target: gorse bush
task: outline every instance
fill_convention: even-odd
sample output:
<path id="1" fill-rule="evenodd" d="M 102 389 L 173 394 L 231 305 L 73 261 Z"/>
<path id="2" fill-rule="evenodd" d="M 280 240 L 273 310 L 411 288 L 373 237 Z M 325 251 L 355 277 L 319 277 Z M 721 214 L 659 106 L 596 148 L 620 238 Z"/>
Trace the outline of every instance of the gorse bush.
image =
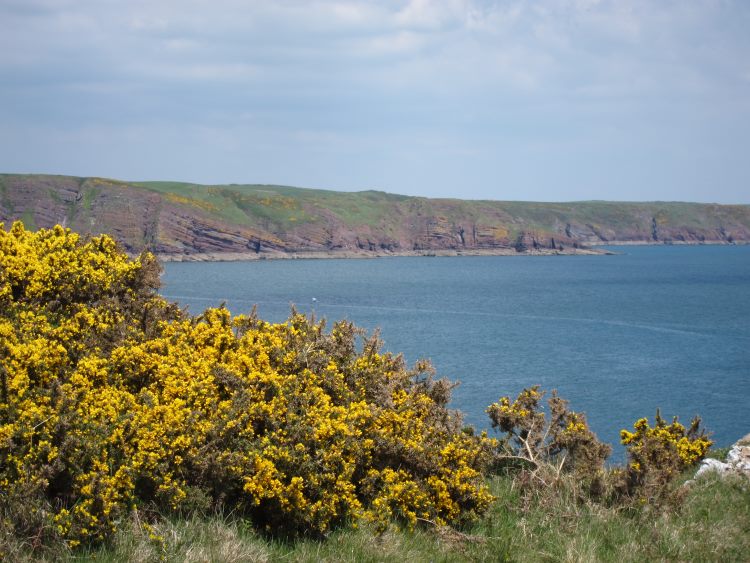
<path id="1" fill-rule="evenodd" d="M 381 340 L 342 320 L 331 327 L 293 310 L 287 322 L 272 325 L 251 314 L 232 317 L 222 306 L 192 317 L 158 295 L 160 266 L 150 253 L 130 260 L 108 235 L 85 239 L 61 227 L 32 233 L 16 222 L 7 233 L 0 224 L 0 555 L 14 537 L 33 547 L 63 541 L 69 546 L 97 543 L 136 521 L 157 545 L 161 540 L 148 516 L 223 511 L 263 531 L 286 536 L 322 536 L 341 525 L 363 521 L 380 533 L 393 521 L 411 528 L 421 519 L 439 529 L 468 522 L 484 512 L 492 500 L 485 478 L 490 467 L 501 465 L 521 489 L 534 492 L 538 501 L 573 490 L 577 501 L 660 500 L 676 475 L 702 458 L 711 444 L 695 420 L 689 429 L 657 416 L 654 428 L 643 418 L 621 436 L 630 456 L 627 468 L 610 470 L 603 466 L 611 447 L 598 441 L 581 413 L 574 412 L 553 391 L 544 409 L 539 387 L 526 389 L 514 400 L 505 396 L 487 409 L 493 426 L 504 435 L 499 441 L 463 428 L 460 416 L 448 408 L 452 384 L 436 379 L 427 361 L 408 368 L 401 356 L 383 352 Z"/>
<path id="2" fill-rule="evenodd" d="M 520 483 L 536 488 L 554 485 L 565 475 L 572 476 L 590 494 L 600 492 L 606 475 L 604 465 L 612 447 L 599 441 L 588 425 L 585 415 L 570 410 L 567 401 L 561 399 L 554 390 L 547 402 L 548 412 L 543 411 L 544 392 L 535 386 L 522 390 L 515 400 L 506 396 L 488 407 L 487 412 L 494 428 L 504 433 L 498 458 L 501 465 L 520 471 Z"/>
<path id="3" fill-rule="evenodd" d="M 383 352 L 377 336 L 367 338 L 349 322 L 338 322 L 327 332 L 323 323 L 293 312 L 287 323 L 270 324 L 252 315 L 232 317 L 225 308 L 209 309 L 199 316 L 188 315 L 158 296 L 159 266 L 148 252 L 131 261 L 107 235 L 86 240 L 62 227 L 31 233 L 16 222 L 7 233 L 0 227 L 0 527 L 3 534 L 11 533 L 40 542 L 60 537 L 71 545 L 106 539 L 138 505 L 176 512 L 222 507 L 247 516 L 257 527 L 282 534 L 323 534 L 343 522 L 366 519 L 383 528 L 394 519 L 412 527 L 419 519 L 454 525 L 479 515 L 492 501 L 482 475 L 496 448 L 496 440 L 462 431 L 460 416 L 447 408 L 451 387 L 445 380 L 434 380 L 427 362 L 409 369 L 401 357 Z"/>
<path id="4" fill-rule="evenodd" d="M 560 398 L 554 390 L 547 402 L 549 412 L 547 416 L 542 409 L 542 400 L 545 394 L 536 386 L 523 390 L 514 401 L 507 397 L 501 397 L 498 402 L 488 407 L 487 412 L 494 428 L 506 433 L 504 444 L 510 457 L 525 460 L 536 466 L 543 462 L 557 463 L 562 471 L 577 473 L 581 476 L 595 474 L 603 468 L 605 460 L 611 452 L 611 447 L 598 441 L 594 433 L 590 430 L 585 415 L 569 410 L 567 401 Z"/>
<path id="5" fill-rule="evenodd" d="M 626 467 L 604 467 L 612 447 L 599 441 L 588 425 L 584 414 L 569 410 L 567 402 L 552 392 L 545 412 L 543 403 L 544 393 L 536 386 L 522 390 L 514 400 L 506 396 L 488 407 L 487 412 L 494 428 L 503 433 L 495 463 L 515 475 L 517 483 L 525 490 L 546 495 L 553 494 L 564 478 L 573 477 L 563 486 L 570 490 L 575 489 L 580 500 L 603 502 L 616 505 L 639 504 L 664 504 L 673 492 L 669 485 L 685 471 L 704 458 L 712 444 L 701 427 L 699 417 L 694 418 L 688 429 L 675 418 L 669 425 L 657 411 L 653 428 L 645 417 L 634 422 L 634 431 L 621 430 L 621 443 L 626 446 L 628 461 Z"/>
<path id="6" fill-rule="evenodd" d="M 687 430 L 675 417 L 671 423 L 667 423 L 657 409 L 653 428 L 649 424 L 648 419 L 642 418 L 634 422 L 634 431 L 621 430 L 621 443 L 627 447 L 628 463 L 624 475 L 623 489 L 630 495 L 637 497 L 643 502 L 661 502 L 669 492 L 667 485 L 684 471 L 704 458 L 713 443 L 706 435 L 705 430 L 700 427 L 700 417 L 695 417 Z"/>

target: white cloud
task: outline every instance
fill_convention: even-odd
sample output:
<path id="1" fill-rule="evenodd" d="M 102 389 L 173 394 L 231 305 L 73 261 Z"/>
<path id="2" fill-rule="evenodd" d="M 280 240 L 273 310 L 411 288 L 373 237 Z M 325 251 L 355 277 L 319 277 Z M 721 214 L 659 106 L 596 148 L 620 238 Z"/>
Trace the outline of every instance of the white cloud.
<path id="1" fill-rule="evenodd" d="M 163 45 L 166 50 L 177 53 L 189 53 L 197 51 L 204 46 L 201 42 L 192 39 L 180 38 L 176 38 L 172 39 L 167 39 L 163 40 Z"/>
<path id="2" fill-rule="evenodd" d="M 401 154 L 414 150 L 419 163 L 446 153 L 427 140 L 460 141 L 460 153 L 489 175 L 497 174 L 486 155 L 548 153 L 565 148 L 571 163 L 590 166 L 590 152 L 606 145 L 615 133 L 634 145 L 645 133 L 662 145 L 681 142 L 675 123 L 688 123 L 693 140 L 724 123 L 737 124 L 729 155 L 750 138 L 750 81 L 750 5 L 740 0 L 653 1 L 647 0 L 362 0 L 265 1 L 257 0 L 6 0 L 0 3 L 4 32 L 0 37 L 0 122 L 69 128 L 75 143 L 92 144 L 92 136 L 72 134 L 105 121 L 115 132 L 118 121 L 136 136 L 158 121 L 162 138 L 179 139 L 184 122 L 217 131 L 240 122 L 221 146 L 273 153 L 279 163 L 299 156 L 298 151 L 325 146 L 328 153 L 364 151 L 358 162 L 370 173 L 375 169 L 364 164 L 368 150 L 380 161 L 408 162 Z M 195 133 L 189 138 L 197 155 L 202 140 L 222 137 Z M 242 139 L 260 134 L 270 143 L 266 148 Z M 558 140 L 566 135 L 578 141 L 565 147 Z M 735 177 L 747 179 L 747 172 L 736 168 Z M 682 177 L 676 160 L 674 178 Z"/>
<path id="3" fill-rule="evenodd" d="M 395 21 L 397 25 L 408 28 L 430 30 L 443 30 L 462 26 L 466 21 L 470 5 L 467 1 L 459 0 L 409 0 L 405 6 L 395 14 Z"/>
<path id="4" fill-rule="evenodd" d="M 413 54 L 417 52 L 428 44 L 428 38 L 421 34 L 416 33 L 412 31 L 398 31 L 388 34 L 371 36 L 363 38 L 359 38 L 351 41 L 357 55 L 368 57 L 373 56 L 377 57 L 398 55 Z"/>

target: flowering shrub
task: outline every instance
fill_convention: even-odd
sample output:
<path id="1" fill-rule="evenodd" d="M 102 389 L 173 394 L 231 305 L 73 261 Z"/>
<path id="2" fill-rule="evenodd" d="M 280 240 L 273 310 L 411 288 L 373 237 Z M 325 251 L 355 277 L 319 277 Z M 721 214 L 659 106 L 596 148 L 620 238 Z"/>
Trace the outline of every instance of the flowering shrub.
<path id="1" fill-rule="evenodd" d="M 634 423 L 634 433 L 625 429 L 621 430 L 621 443 L 627 447 L 628 463 L 625 473 L 625 483 L 624 487 L 629 494 L 637 496 L 646 501 L 658 501 L 669 491 L 665 486 L 683 471 L 703 459 L 713 443 L 706 435 L 704 430 L 700 428 L 700 417 L 695 417 L 687 430 L 675 417 L 670 425 L 665 421 L 657 410 L 654 426 L 650 426 L 647 418 L 641 418 Z"/>
<path id="2" fill-rule="evenodd" d="M 149 504 L 171 512 L 220 506 L 246 514 L 257 525 L 273 532 L 322 534 L 344 521 L 368 519 L 383 527 L 395 519 L 412 526 L 421 518 L 440 524 L 455 524 L 484 511 L 491 499 L 482 476 L 496 446 L 495 440 L 462 432 L 460 417 L 447 408 L 451 387 L 445 380 L 434 380 L 426 362 L 408 369 L 401 357 L 382 352 L 377 336 L 366 338 L 349 322 L 339 322 L 327 333 L 324 323 L 293 312 L 287 323 L 270 324 L 252 315 L 233 317 L 223 308 L 209 309 L 196 318 L 184 313 L 157 295 L 159 266 L 148 252 L 131 261 L 107 235 L 86 240 L 62 227 L 31 233 L 15 222 L 8 233 L 0 228 L 0 526 L 34 538 L 61 537 L 74 546 L 81 542 L 101 540 L 112 534 L 135 506 Z"/>
<path id="3" fill-rule="evenodd" d="M 588 425 L 584 414 L 568 410 L 568 404 L 553 391 L 548 401 L 548 416 L 542 409 L 543 392 L 536 386 L 523 390 L 513 402 L 510 397 L 501 397 L 499 401 L 489 406 L 487 410 L 493 427 L 505 433 L 504 446 L 500 460 L 518 460 L 531 466 L 531 476 L 545 484 L 550 477 L 541 475 L 554 468 L 552 479 L 559 478 L 562 473 L 569 473 L 591 485 L 598 484 L 598 480 L 603 476 L 604 463 L 611 451 L 610 446 L 599 441 Z"/>

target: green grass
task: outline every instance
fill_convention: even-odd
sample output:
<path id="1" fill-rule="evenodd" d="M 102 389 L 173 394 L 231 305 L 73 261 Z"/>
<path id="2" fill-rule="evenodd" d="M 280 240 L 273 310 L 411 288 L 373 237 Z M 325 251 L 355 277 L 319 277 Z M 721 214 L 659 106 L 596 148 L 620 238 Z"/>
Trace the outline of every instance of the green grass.
<path id="1" fill-rule="evenodd" d="M 4 207 L 8 212 L 13 213 L 14 209 L 9 197 L 8 196 L 8 189 L 6 185 L 5 179 L 5 175 L 0 175 L 0 206 Z"/>
<path id="2" fill-rule="evenodd" d="M 702 478 L 685 490 L 681 501 L 673 506 L 657 509 L 650 507 L 622 508 L 575 500 L 576 484 L 565 484 L 556 491 L 525 498 L 509 476 L 495 476 L 488 482 L 497 499 L 485 516 L 473 525 L 460 531 L 426 525 L 413 531 L 391 529 L 380 535 L 367 525 L 354 529 L 350 527 L 334 531 L 326 539 L 299 539 L 291 541 L 264 537 L 239 517 L 217 515 L 159 518 L 152 522 L 150 532 L 142 525 L 147 521 L 142 513 L 135 514 L 108 545 L 71 552 L 59 546 L 31 551 L 27 543 L 19 542 L 7 554 L 17 561 L 51 561 L 55 560 L 112 562 L 129 561 L 289 561 L 298 562 L 381 561 L 438 562 L 462 561 L 610 561 L 619 563 L 649 561 L 746 561 L 750 552 L 750 480 L 743 477 L 721 479 L 715 476 Z"/>
<path id="3" fill-rule="evenodd" d="M 160 193 L 166 196 L 175 195 L 195 201 L 194 207 L 201 208 L 201 204 L 206 204 L 215 216 L 231 223 L 244 224 L 248 223 L 248 217 L 236 204 L 232 199 L 225 196 L 222 189 L 195 184 L 172 182 L 140 182 L 132 185 Z"/>
<path id="4" fill-rule="evenodd" d="M 351 192 L 342 192 L 271 185 L 228 185 L 212 186 L 174 182 L 139 182 L 132 184 L 167 195 L 174 194 L 212 207 L 214 213 L 226 220 L 243 224 L 260 220 L 261 224 L 265 223 L 283 230 L 291 228 L 300 223 L 315 221 L 323 208 L 333 213 L 345 224 L 352 226 L 364 225 L 377 226 L 387 219 L 394 206 L 412 198 L 375 191 Z"/>
<path id="5" fill-rule="evenodd" d="M 93 202 L 101 191 L 99 188 L 93 187 L 87 187 L 83 189 L 81 204 L 82 208 L 86 211 L 91 211 L 91 207 Z"/>
<path id="6" fill-rule="evenodd" d="M 33 213 L 30 209 L 22 213 L 21 218 L 22 221 L 28 230 L 37 230 L 37 226 L 35 218 Z"/>
<path id="7" fill-rule="evenodd" d="M 543 507 L 538 504 L 524 512 L 506 483 L 500 485 L 500 501 L 478 526 L 475 532 L 487 537 L 502 537 L 513 561 L 653 561 L 657 560 L 696 561 L 744 561 L 750 551 L 750 481 L 743 478 L 721 480 L 712 476 L 698 481 L 676 507 L 661 509 L 627 509 L 588 503 L 580 505 L 561 494 L 556 501 Z"/>

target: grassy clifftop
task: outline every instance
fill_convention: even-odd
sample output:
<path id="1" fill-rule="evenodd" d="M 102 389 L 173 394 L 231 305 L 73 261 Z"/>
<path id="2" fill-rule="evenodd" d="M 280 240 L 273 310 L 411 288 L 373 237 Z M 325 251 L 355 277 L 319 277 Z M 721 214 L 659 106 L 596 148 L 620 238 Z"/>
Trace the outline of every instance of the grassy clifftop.
<path id="1" fill-rule="evenodd" d="M 377 191 L 341 192 L 270 185 L 206 185 L 172 182 L 128 182 L 98 178 L 0 174 L 0 221 L 23 220 L 30 227 L 47 227 L 61 223 L 83 232 L 111 232 L 133 252 L 147 246 L 162 255 L 176 257 L 269 256 L 299 253 L 356 254 L 392 254 L 418 252 L 476 252 L 499 253 L 532 252 L 572 252 L 583 246 L 619 242 L 642 244 L 677 243 L 729 243 L 750 241 L 750 206 L 663 202 L 634 203 L 597 201 L 562 203 L 479 201 L 410 197 Z"/>

